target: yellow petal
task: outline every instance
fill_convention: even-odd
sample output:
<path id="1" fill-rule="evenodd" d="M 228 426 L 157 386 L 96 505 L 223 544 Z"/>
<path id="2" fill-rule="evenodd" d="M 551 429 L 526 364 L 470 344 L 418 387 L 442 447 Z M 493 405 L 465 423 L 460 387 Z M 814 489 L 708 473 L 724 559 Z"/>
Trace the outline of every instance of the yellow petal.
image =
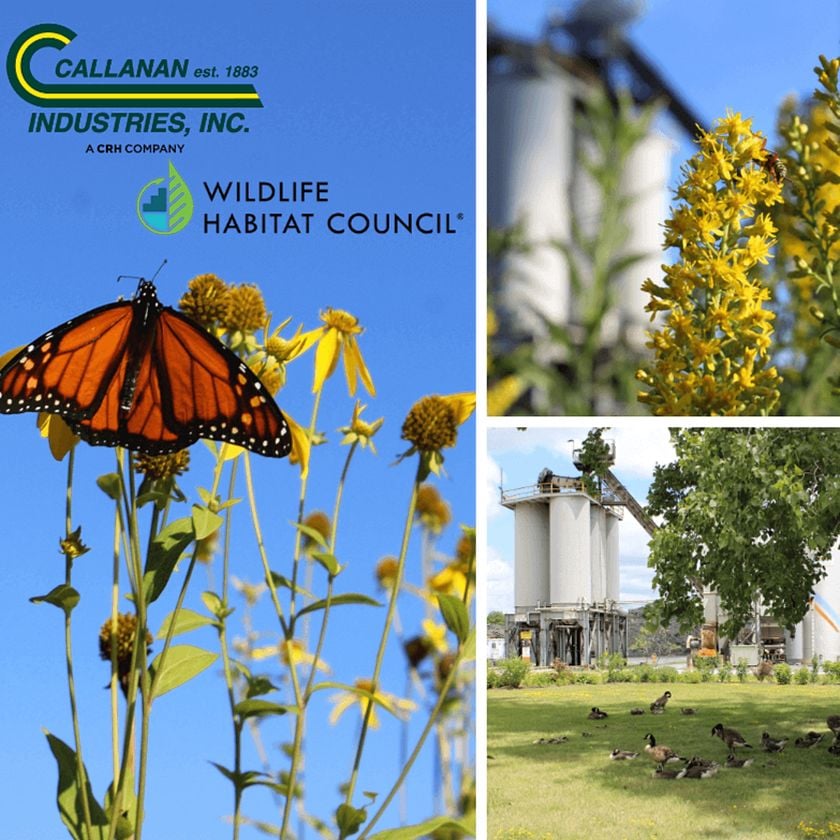
<path id="1" fill-rule="evenodd" d="M 456 421 L 459 426 L 466 421 L 471 415 L 475 409 L 476 403 L 476 396 L 474 392 L 463 392 L 442 397 L 440 398 L 447 401 L 454 410 L 456 415 Z"/>
<path id="2" fill-rule="evenodd" d="M 289 426 L 290 431 L 292 438 L 292 446 L 289 459 L 292 464 L 300 464 L 301 472 L 301 478 L 307 477 L 311 445 L 307 431 L 293 420 L 286 412 L 285 417 Z"/>
<path id="3" fill-rule="evenodd" d="M 340 335 L 337 330 L 329 329 L 319 342 L 316 350 L 315 365 L 315 376 L 313 386 L 313 392 L 318 392 L 322 388 L 325 381 L 334 371 L 340 355 Z"/>
<path id="4" fill-rule="evenodd" d="M 353 356 L 354 362 L 359 376 L 366 389 L 371 396 L 376 396 L 376 391 L 370 374 L 367 368 L 355 338 L 351 336 L 348 341 L 348 346 L 345 351 L 345 359 L 349 355 Z"/>
<path id="5" fill-rule="evenodd" d="M 48 437 L 49 444 L 51 453 L 55 460 L 61 461 L 74 446 L 78 443 L 79 439 L 60 416 L 42 412 L 38 415 L 37 424 L 43 437 Z"/>

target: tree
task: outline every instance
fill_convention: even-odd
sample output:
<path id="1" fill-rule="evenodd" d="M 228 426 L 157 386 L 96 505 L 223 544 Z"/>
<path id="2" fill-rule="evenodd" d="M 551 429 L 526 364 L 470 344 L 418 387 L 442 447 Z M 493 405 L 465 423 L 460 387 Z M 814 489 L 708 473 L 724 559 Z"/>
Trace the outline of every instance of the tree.
<path id="1" fill-rule="evenodd" d="M 504 625 L 505 621 L 504 614 L 500 611 L 491 611 L 487 616 L 487 624 Z"/>
<path id="2" fill-rule="evenodd" d="M 706 429 L 672 430 L 678 460 L 666 466 L 657 466 L 648 498 L 648 512 L 665 520 L 651 539 L 649 564 L 655 569 L 654 583 L 661 596 L 655 607 L 662 624 L 676 616 L 683 628 L 703 622 L 702 587 L 717 590 L 728 619 L 722 626 L 723 632 L 731 636 L 751 618 L 757 597 L 781 625 L 791 628 L 803 618 L 815 584 L 824 576 L 824 565 L 840 533 L 840 435 L 833 429 Z"/>

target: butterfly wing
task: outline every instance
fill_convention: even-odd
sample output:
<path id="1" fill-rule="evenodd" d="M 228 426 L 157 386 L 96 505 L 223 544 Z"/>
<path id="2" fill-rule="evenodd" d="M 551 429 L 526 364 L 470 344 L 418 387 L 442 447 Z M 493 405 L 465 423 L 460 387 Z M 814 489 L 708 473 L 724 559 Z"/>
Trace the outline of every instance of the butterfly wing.
<path id="1" fill-rule="evenodd" d="M 80 419 L 73 429 L 91 444 L 118 445 L 149 454 L 165 454 L 187 447 L 201 437 L 229 442 L 267 456 L 284 457 L 291 450 L 291 435 L 286 420 L 256 375 L 230 350 L 201 327 L 167 306 L 157 316 L 154 336 L 141 356 L 132 362 L 131 357 L 121 366 L 92 417 Z M 120 407 L 123 383 L 131 363 L 137 364 L 137 379 L 133 402 L 127 414 Z"/>
<path id="2" fill-rule="evenodd" d="M 91 416 L 96 411 L 112 379 L 124 362 L 133 313 L 131 302 L 116 302 L 99 307 L 68 321 L 44 334 L 14 355 L 0 371 L 0 413 L 17 413 L 31 411 L 46 411 L 60 415 L 71 421 Z"/>

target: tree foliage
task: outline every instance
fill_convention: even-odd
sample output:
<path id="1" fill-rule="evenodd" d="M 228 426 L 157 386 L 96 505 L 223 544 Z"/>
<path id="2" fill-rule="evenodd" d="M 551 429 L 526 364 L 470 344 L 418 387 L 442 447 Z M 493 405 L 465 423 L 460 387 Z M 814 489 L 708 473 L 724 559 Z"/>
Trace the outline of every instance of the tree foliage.
<path id="1" fill-rule="evenodd" d="M 648 498 L 648 512 L 665 520 L 652 538 L 649 564 L 655 569 L 654 582 L 661 596 L 654 609 L 663 623 L 676 616 L 683 627 L 703 622 L 702 587 L 717 591 L 728 618 L 721 630 L 732 636 L 751 616 L 756 598 L 762 598 L 764 609 L 789 629 L 802 619 L 815 584 L 823 577 L 825 563 L 840 532 L 840 435 L 833 429 L 735 429 L 709 428 L 671 430 L 678 459 L 667 466 L 657 466 Z"/>

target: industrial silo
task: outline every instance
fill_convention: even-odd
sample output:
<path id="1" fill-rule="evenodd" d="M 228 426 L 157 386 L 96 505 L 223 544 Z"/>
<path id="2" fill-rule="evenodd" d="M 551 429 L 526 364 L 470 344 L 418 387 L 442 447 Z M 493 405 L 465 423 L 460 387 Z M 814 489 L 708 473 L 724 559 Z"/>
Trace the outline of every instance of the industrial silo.
<path id="1" fill-rule="evenodd" d="M 576 493 L 563 495 L 552 498 L 549 505 L 550 527 L 550 584 L 551 602 L 555 605 L 589 602 L 591 594 L 590 526 L 590 500 L 586 495 Z"/>
<path id="2" fill-rule="evenodd" d="M 784 636 L 785 642 L 785 660 L 792 663 L 798 663 L 804 661 L 804 644 L 806 619 L 800 622 L 796 625 L 793 632 L 785 630 Z"/>
<path id="3" fill-rule="evenodd" d="M 516 612 L 532 609 L 539 603 L 545 603 L 549 595 L 549 511 L 546 504 L 522 502 L 515 507 L 515 563 L 514 600 Z"/>
<path id="4" fill-rule="evenodd" d="M 812 601 L 813 653 L 827 661 L 840 661 L 840 549 L 835 545 L 831 558 L 826 565 L 826 574 L 815 587 Z"/>
<path id="5" fill-rule="evenodd" d="M 606 600 L 614 602 L 619 602 L 620 587 L 619 566 L 619 518 L 614 515 L 607 515 L 605 524 L 606 542 Z"/>
<path id="6" fill-rule="evenodd" d="M 491 67 L 488 72 L 488 126 L 487 151 L 489 180 L 488 195 L 488 223 L 493 228 L 508 228 L 519 223 L 530 246 L 527 252 L 506 254 L 500 287 L 495 290 L 495 303 L 505 329 L 514 335 L 545 335 L 545 319 L 565 324 L 569 318 L 570 302 L 567 262 L 560 250 L 551 244 L 551 240 L 567 242 L 571 236 L 568 193 L 571 168 L 572 96 L 569 79 L 549 67 L 539 72 L 525 67 L 498 71 Z"/>
<path id="7" fill-rule="evenodd" d="M 601 505 L 590 504 L 590 554 L 591 576 L 591 602 L 601 604 L 606 600 L 607 577 L 606 514 L 605 510 Z"/>

